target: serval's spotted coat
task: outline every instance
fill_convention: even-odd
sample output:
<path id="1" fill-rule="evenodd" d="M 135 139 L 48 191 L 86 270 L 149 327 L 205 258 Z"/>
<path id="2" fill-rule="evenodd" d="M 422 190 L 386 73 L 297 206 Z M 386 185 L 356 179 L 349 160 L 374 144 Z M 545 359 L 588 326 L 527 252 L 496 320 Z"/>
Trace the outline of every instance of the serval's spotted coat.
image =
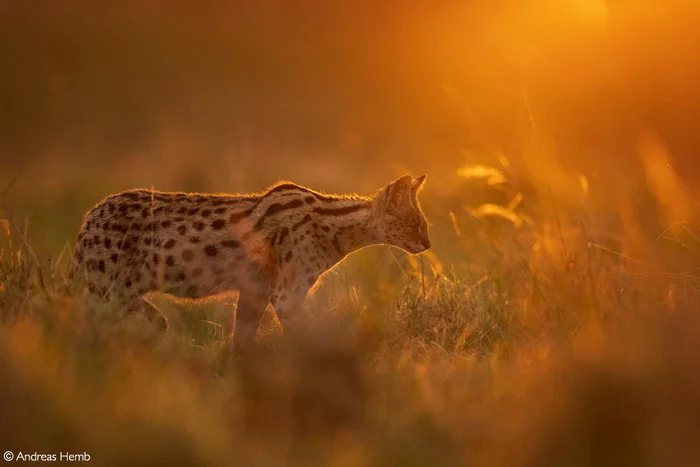
<path id="1" fill-rule="evenodd" d="M 88 302 L 114 302 L 129 311 L 141 310 L 167 324 L 164 318 L 141 299 L 148 291 L 163 291 L 180 297 L 199 298 L 238 289 L 239 295 L 233 345 L 241 349 L 253 338 L 265 308 L 271 302 L 283 326 L 295 314 L 319 276 L 352 252 L 367 245 L 390 244 L 414 254 L 429 249 L 428 226 L 416 196 L 426 176 L 414 179 L 406 175 L 389 184 L 372 197 L 323 194 L 288 182 L 280 183 L 259 194 L 239 195 L 168 193 L 142 189 L 127 191 L 108 197 L 89 211 L 77 239 L 72 274 L 86 280 Z"/>

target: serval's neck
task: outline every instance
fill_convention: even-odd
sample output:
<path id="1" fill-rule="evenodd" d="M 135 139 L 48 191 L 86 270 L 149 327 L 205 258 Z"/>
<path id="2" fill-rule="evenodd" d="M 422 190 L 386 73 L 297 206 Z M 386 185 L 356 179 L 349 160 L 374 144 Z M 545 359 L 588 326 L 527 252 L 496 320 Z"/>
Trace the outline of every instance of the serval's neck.
<path id="1" fill-rule="evenodd" d="M 350 253 L 363 247 L 379 243 L 379 236 L 372 229 L 370 223 L 373 201 L 372 197 L 353 195 L 334 195 L 321 193 L 290 183 L 284 183 L 270 189 L 265 195 L 267 202 L 277 207 L 271 211 L 275 215 L 282 209 L 287 210 L 289 219 L 300 219 L 292 225 L 290 230 L 292 235 L 302 231 L 310 225 L 315 237 L 320 239 L 325 238 L 329 240 L 332 248 L 328 253 L 333 261 L 337 262 Z"/>
<path id="2" fill-rule="evenodd" d="M 371 205 L 372 201 L 370 198 L 363 198 L 350 202 L 344 207 L 337 209 L 336 212 L 348 212 L 340 215 L 331 214 L 321 219 L 321 225 L 326 224 L 332 226 L 332 232 L 334 232 L 333 245 L 336 251 L 340 255 L 340 259 L 353 252 L 364 247 L 380 243 L 378 235 L 370 226 Z"/>

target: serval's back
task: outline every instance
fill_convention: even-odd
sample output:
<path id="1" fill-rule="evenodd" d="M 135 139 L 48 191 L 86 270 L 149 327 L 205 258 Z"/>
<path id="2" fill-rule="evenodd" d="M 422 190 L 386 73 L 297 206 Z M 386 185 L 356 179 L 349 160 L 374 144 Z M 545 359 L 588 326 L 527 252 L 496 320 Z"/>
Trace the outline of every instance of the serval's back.
<path id="1" fill-rule="evenodd" d="M 259 194 L 244 195 L 171 193 L 140 189 L 123 192 L 106 198 L 87 213 L 76 243 L 72 276 L 86 280 L 88 302 L 112 302 L 128 311 L 141 310 L 164 321 L 141 297 L 149 291 L 162 291 L 179 297 L 199 298 L 235 290 L 240 291 L 234 339 L 236 347 L 244 346 L 254 335 L 267 304 L 272 303 L 283 327 L 302 305 L 307 294 L 320 275 L 355 250 L 372 244 L 391 244 L 413 253 L 419 253 L 430 247 L 427 224 L 416 196 L 426 176 L 415 179 L 407 175 L 386 186 L 373 196 L 329 195 L 287 182 L 280 183 Z"/>

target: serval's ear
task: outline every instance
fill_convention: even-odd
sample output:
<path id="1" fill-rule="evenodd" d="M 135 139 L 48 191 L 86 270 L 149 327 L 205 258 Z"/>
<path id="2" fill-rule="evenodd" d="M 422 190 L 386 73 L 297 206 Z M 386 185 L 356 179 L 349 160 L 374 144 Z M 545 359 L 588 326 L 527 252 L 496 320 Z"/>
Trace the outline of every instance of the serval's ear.
<path id="1" fill-rule="evenodd" d="M 411 193 L 415 198 L 422 187 L 424 182 L 426 178 L 426 175 L 424 174 L 412 180 L 410 186 Z"/>
<path id="2" fill-rule="evenodd" d="M 382 191 L 380 195 L 382 198 L 382 203 L 384 210 L 393 211 L 399 210 L 404 203 L 410 203 L 412 177 L 409 175 L 404 175 L 386 186 Z"/>

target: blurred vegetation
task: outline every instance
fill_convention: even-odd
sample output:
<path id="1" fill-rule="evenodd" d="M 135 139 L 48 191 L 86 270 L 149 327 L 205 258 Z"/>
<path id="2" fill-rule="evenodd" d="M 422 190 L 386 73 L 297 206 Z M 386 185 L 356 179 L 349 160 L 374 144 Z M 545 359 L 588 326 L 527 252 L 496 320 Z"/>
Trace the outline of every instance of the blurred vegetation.
<path id="1" fill-rule="evenodd" d="M 448 1 L 432 2 L 175 1 L 61 2 L 29 0 L 0 2 L 0 444 L 2 450 L 89 452 L 97 465 L 635 465 L 696 465 L 700 459 L 700 378 L 695 368 L 700 332 L 696 317 L 700 288 L 698 121 L 700 6 L 685 0 Z M 405 172 L 429 174 L 421 199 L 431 225 L 432 250 L 415 258 L 386 246 L 359 251 L 325 276 L 309 304 L 313 318 L 304 337 L 286 340 L 269 309 L 255 349 L 245 360 L 231 361 L 227 353 L 233 297 L 182 304 L 155 294 L 153 302 L 183 317 L 165 336 L 154 336 L 138 316 L 113 329 L 84 314 L 77 300 L 64 293 L 66 267 L 83 212 L 106 195 L 127 188 L 241 192 L 259 190 L 281 177 L 330 192 L 370 192 Z"/>

